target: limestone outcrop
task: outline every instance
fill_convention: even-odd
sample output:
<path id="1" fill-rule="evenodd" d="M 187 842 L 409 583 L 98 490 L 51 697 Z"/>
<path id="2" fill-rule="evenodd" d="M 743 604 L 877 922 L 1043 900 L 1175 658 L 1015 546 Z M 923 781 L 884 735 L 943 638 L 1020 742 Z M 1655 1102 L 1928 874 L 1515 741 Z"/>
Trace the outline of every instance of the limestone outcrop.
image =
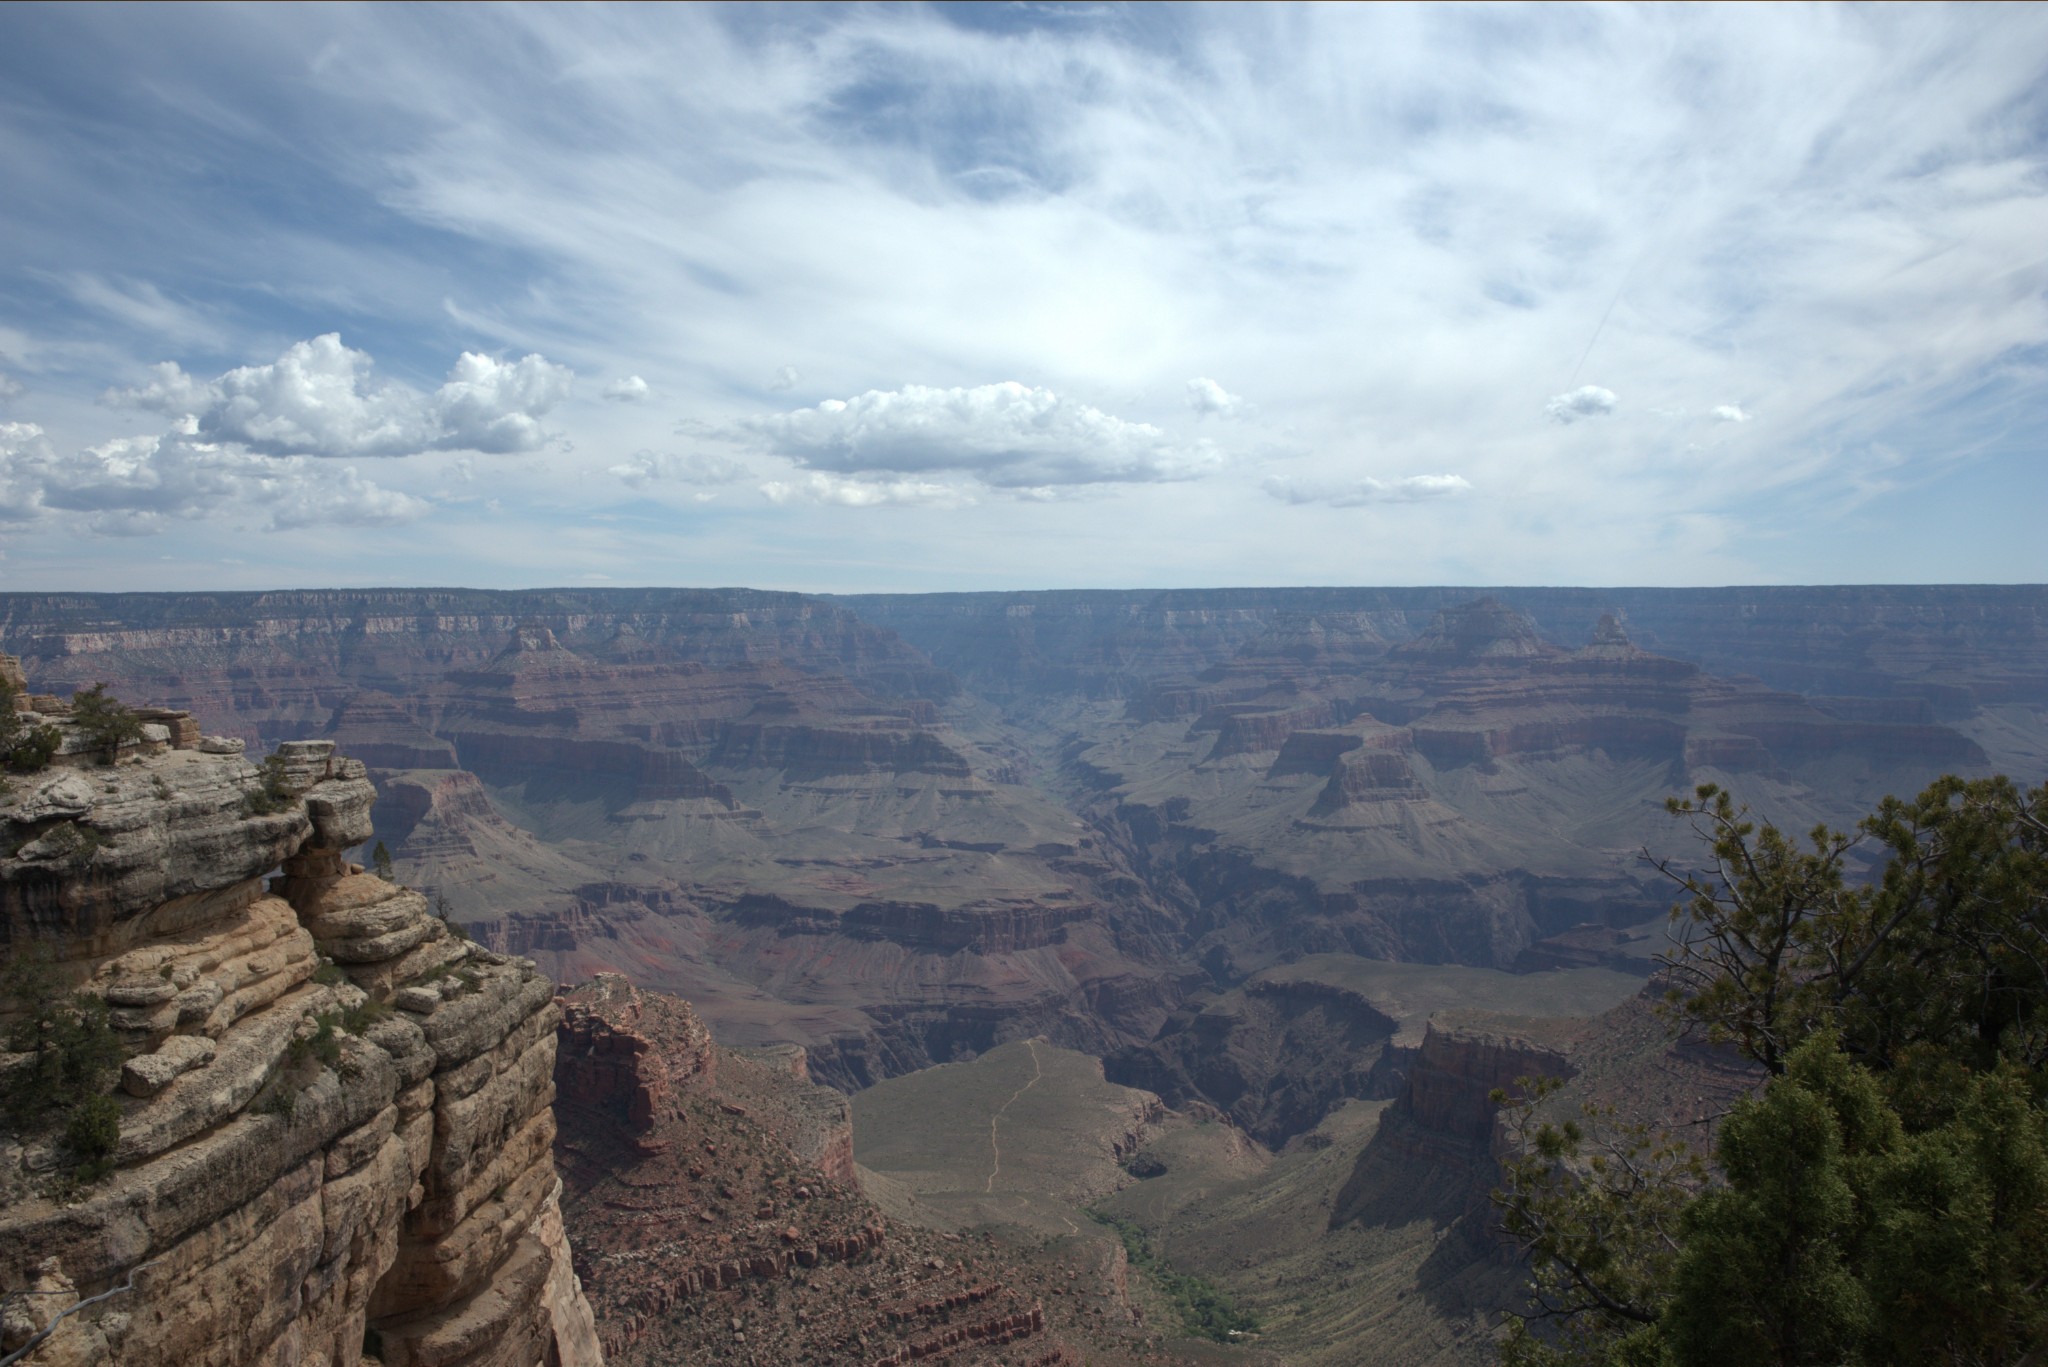
<path id="1" fill-rule="evenodd" d="M 289 741 L 263 766 L 185 725 L 162 723 L 108 766 L 90 760 L 11 779 L 0 799 L 0 955 L 29 970 L 0 1007 L 0 1026 L 19 1053 L 0 1056 L 0 1089 L 27 1085 L 53 1035 L 28 1036 L 30 981 L 59 988 L 58 1000 L 102 1002 L 118 1048 L 118 1134 L 96 1167 L 80 1164 L 72 1138 L 22 1118 L 0 1141 L 0 1353 L 21 1349 L 47 1330 L 31 1360 L 39 1366 L 293 1364 L 322 1367 L 519 1367 L 601 1363 L 596 1333 L 563 1233 L 552 1150 L 556 1010 L 552 985 L 529 963 L 474 946 L 432 913 L 424 897 L 363 873 L 344 853 L 368 838 L 374 793 L 361 765 L 325 741 Z"/>

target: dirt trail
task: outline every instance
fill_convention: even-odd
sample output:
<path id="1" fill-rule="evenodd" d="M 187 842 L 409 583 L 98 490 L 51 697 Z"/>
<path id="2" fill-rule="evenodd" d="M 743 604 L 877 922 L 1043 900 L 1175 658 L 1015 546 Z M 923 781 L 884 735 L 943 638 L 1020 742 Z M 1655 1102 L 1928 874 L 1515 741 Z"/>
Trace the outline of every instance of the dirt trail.
<path id="1" fill-rule="evenodd" d="M 985 1193 L 992 1193 L 1000 1168 L 1000 1151 L 997 1133 L 998 1122 L 1013 1103 L 1038 1082 L 1043 1075 L 1034 1040 L 1026 1040 L 1026 1044 L 1031 1053 L 1034 1071 L 1033 1077 L 1013 1093 L 991 1117 L 990 1134 L 992 1165 L 985 1187 Z"/>

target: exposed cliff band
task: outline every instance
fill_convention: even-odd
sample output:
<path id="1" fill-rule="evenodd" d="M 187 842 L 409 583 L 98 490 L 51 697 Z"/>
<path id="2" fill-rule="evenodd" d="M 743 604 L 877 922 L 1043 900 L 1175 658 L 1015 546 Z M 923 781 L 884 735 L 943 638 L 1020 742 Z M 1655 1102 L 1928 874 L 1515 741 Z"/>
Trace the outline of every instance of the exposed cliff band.
<path id="1" fill-rule="evenodd" d="M 374 792 L 361 766 L 322 741 L 288 743 L 263 767 L 242 756 L 240 743 L 202 739 L 188 716 L 165 714 L 106 763 L 66 741 L 46 771 L 14 778 L 0 801 L 0 942 L 9 961 L 47 955 L 42 974 L 105 1005 L 122 1056 L 117 1141 L 83 1185 L 62 1142 L 26 1123 L 0 1142 L 0 1353 L 20 1350 L 84 1297 L 132 1286 L 58 1322 L 29 1359 L 38 1364 L 318 1364 L 322 1367 L 504 1367 L 601 1362 L 591 1314 L 571 1268 L 551 1154 L 556 1010 L 551 985 L 528 962 L 488 952 L 450 931 L 420 896 L 365 874 L 342 855 L 368 837 Z M 9 1087 L 29 1076 L 34 1050 L 0 1059 Z M 44 725 L 76 729 L 55 699 L 36 699 Z"/>

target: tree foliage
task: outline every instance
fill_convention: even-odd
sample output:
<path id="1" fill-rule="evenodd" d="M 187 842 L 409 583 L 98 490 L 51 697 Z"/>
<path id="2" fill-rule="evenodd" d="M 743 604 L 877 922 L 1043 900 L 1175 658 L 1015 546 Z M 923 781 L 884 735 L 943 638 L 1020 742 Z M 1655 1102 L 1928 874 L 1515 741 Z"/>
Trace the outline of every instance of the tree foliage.
<path id="1" fill-rule="evenodd" d="M 143 723 L 139 715 L 110 695 L 105 682 L 77 691 L 71 699 L 72 717 L 90 749 L 99 752 L 103 763 L 113 764 L 121 746 L 141 740 Z"/>
<path id="2" fill-rule="evenodd" d="M 119 1108 L 109 1094 L 124 1055 L 104 999 L 88 991 L 65 992 L 44 953 L 19 955 L 0 978 L 0 993 L 7 998 L 13 1019 L 5 1041 L 10 1051 L 25 1056 L 8 1071 L 3 1089 L 6 1127 L 23 1136 L 61 1127 L 62 1146 L 77 1164 L 75 1176 L 89 1182 L 104 1174 L 119 1137 Z"/>
<path id="3" fill-rule="evenodd" d="M 1532 1258 L 1532 1310 L 1510 1324 L 1502 1359 L 1524 1364 L 2012 1364 L 2048 1362 L 2048 787 L 2027 792 L 2006 780 L 1942 778 L 1912 801 L 1889 798 L 1850 835 L 1818 827 L 1800 841 L 1757 822 L 1714 786 L 1669 806 L 1698 829 L 1711 862 L 1703 871 L 1660 866 L 1684 888 L 1677 949 L 1668 957 L 1675 1015 L 1760 1064 L 1767 1081 L 1723 1118 L 1710 1169 L 1677 1142 L 1591 1113 L 1564 1125 L 1536 1119 L 1552 1084 L 1538 1084 L 1510 1117 L 1522 1142 L 1496 1198 L 1506 1230 Z M 1854 877 L 1864 853 L 1875 855 L 1874 876 Z"/>
<path id="4" fill-rule="evenodd" d="M 36 721 L 33 715 L 16 711 L 17 691 L 10 680 L 0 677 L 0 766 L 20 772 L 32 772 L 44 768 L 57 750 L 61 738 L 56 728 Z"/>

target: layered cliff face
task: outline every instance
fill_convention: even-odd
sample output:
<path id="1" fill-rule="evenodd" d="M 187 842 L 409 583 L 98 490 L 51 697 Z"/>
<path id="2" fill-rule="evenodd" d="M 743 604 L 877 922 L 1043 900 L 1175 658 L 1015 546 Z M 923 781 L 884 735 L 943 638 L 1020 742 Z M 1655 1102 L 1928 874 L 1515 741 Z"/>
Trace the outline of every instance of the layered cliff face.
<path id="1" fill-rule="evenodd" d="M 189 599 L 155 622 L 132 600 L 36 600 L 0 626 L 58 678 L 110 677 L 129 695 L 214 702 L 246 737 L 320 735 L 368 758 L 382 793 L 373 822 L 401 874 L 465 921 L 490 921 L 491 944 L 533 954 L 565 981 L 612 969 L 689 996 L 727 1039 L 744 1044 L 789 1041 L 810 1045 L 819 1073 L 847 1087 L 1034 1031 L 1083 1047 L 1109 1048 L 1148 1035 L 1174 996 L 1143 889 L 1097 850 L 1075 816 L 1012 779 L 1006 761 L 947 724 L 932 703 L 951 694 L 950 679 L 889 633 L 819 601 L 736 591 L 720 594 L 573 595 L 313 594 Z"/>
<path id="2" fill-rule="evenodd" d="M 1984 771 L 1990 757 L 1970 735 L 1928 719 L 1844 717 L 1801 698 L 1641 650 L 1611 613 L 1573 650 L 1549 643 L 1527 615 L 1493 598 L 1443 608 L 1424 630 L 1392 646 L 1360 615 L 1284 622 L 1193 677 L 1152 679 L 1117 711 L 1101 705 L 1075 715 L 1065 757 L 1081 802 L 1131 864 L 1185 907 L 1184 928 L 1204 966 L 1225 982 L 1290 956 L 1337 951 L 1388 959 L 1509 966 L 1533 943 L 1585 923 L 1626 928 L 1660 915 L 1669 893 L 1638 854 L 1677 848 L 1661 799 L 1707 780 L 1734 787 L 1772 818 L 1794 826 L 1851 821 L 1886 791 L 1914 791 L 1943 770 Z"/>
<path id="3" fill-rule="evenodd" d="M 985 1240 L 965 1241 L 889 1221 L 861 1192 L 854 1165 L 852 1119 L 845 1097 L 809 1083 L 802 1049 L 739 1053 L 717 1046 L 686 1003 L 607 974 L 564 994 L 557 1069 L 563 1125 L 557 1144 L 567 1187 L 565 1210 L 610 1363 L 621 1364 L 726 1361 L 857 1364 L 882 1367 L 929 1359 L 962 1364 L 1077 1364 L 1083 1359 L 1048 1328 L 1045 1306 L 1030 1277 Z"/>
<path id="4" fill-rule="evenodd" d="M 1454 1008 L 1492 1008 L 1532 1016 L 1583 1016 L 1606 1010 L 1640 991 L 1641 969 L 1585 965 L 1560 972 L 1512 973 L 1476 967 L 1405 964 L 1325 953 L 1259 972 L 1233 990 L 1196 996 L 1171 1017 L 1154 1040 L 1104 1060 L 1110 1080 L 1155 1091 L 1176 1108 L 1199 1102 L 1216 1108 L 1254 1138 L 1276 1150 L 1312 1130 L 1344 1099 L 1385 1100 L 1415 1091 L 1426 1122 L 1437 1119 L 1435 1074 L 1440 1061 L 1433 1054 L 1427 1027 L 1434 1013 Z"/>
<path id="5" fill-rule="evenodd" d="M 1774 687 L 1810 694 L 1923 700 L 1958 711 L 2014 701 L 2048 703 L 2048 590 L 2039 585 L 1901 586 L 1654 588 L 1302 588 L 871 595 L 835 599 L 876 625 L 891 628 L 977 692 L 1000 697 L 1019 691 L 1080 691 L 1096 697 L 1126 697 L 1161 677 L 1198 674 L 1268 633 L 1309 618 L 1360 623 L 1392 644 L 1426 631 L 1437 613 L 1486 594 L 1533 620 L 1543 640 L 1562 647 L 1584 642 L 1604 614 L 1622 614 L 1644 647 L 1724 675 L 1755 675 Z"/>
<path id="6" fill-rule="evenodd" d="M 213 596 L 0 596 L 0 640 L 22 642 L 49 680 L 112 679 L 121 692 L 175 706 L 202 699 L 244 737 L 328 737 L 371 760 L 384 794 L 373 819 L 401 874 L 564 980 L 611 969 L 689 996 L 722 1039 L 805 1044 L 818 1075 L 846 1087 L 1034 1034 L 1100 1053 L 1144 1043 L 1192 987 L 1228 988 L 1270 964 L 1316 952 L 1492 966 L 1586 960 L 1586 943 L 1661 915 L 1669 894 L 1638 857 L 1682 848 L 1660 801 L 1701 781 L 1723 782 L 1781 826 L 1841 823 L 1944 770 L 2033 772 L 2048 761 L 2048 598 L 2039 588 L 1818 590 L 1244 590 L 819 599 L 742 591 L 478 593 L 433 590 Z"/>
<path id="7" fill-rule="evenodd" d="M 13 1031 L 5 1087 L 28 1087 L 66 1042 L 62 1022 L 89 1019 L 103 1001 L 120 1063 L 114 1134 L 83 1164 L 77 1136 L 24 1117 L 0 1144 L 0 1343 L 12 1351 L 54 1323 L 36 1362 L 134 1364 L 595 1364 L 602 1358 L 563 1234 L 552 1155 L 553 986 L 527 963 L 483 950 L 450 932 L 419 895 L 365 875 L 342 856 L 368 836 L 374 793 L 361 765 L 324 742 L 287 743 L 267 767 L 242 757 L 240 743 L 192 736 L 189 749 L 147 737 L 109 767 L 87 759 L 12 780 L 0 806 L 0 932 L 9 961 L 34 967 L 7 1005 L 10 1028 L 34 1020 L 36 991 L 57 1004 L 42 1033 Z"/>

